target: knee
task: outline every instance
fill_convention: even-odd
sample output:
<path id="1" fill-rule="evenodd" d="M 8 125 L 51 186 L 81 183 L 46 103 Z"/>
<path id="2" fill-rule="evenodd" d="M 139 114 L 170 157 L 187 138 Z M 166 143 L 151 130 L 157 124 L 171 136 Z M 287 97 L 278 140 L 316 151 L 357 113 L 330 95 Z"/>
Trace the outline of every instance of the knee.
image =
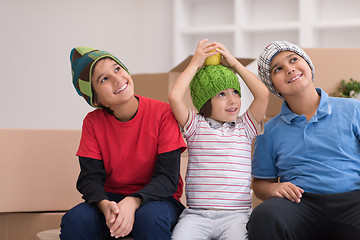
<path id="1" fill-rule="evenodd" d="M 136 211 L 135 216 L 134 231 L 141 229 L 141 232 L 147 231 L 150 232 L 165 232 L 170 233 L 178 218 L 177 214 L 173 207 L 170 203 L 163 201 L 154 201 L 147 204 L 141 207 Z"/>
<path id="2" fill-rule="evenodd" d="M 163 223 L 167 223 L 171 220 L 167 218 L 169 217 L 166 213 L 167 209 L 162 208 L 155 202 L 151 203 L 148 203 L 146 207 L 146 205 L 140 208 L 136 211 L 135 218 L 136 222 L 141 225 L 145 224 L 146 225 L 153 225 L 150 227 L 155 227 L 160 224 L 160 225 Z"/>
<path id="3" fill-rule="evenodd" d="M 108 236 L 110 236 L 108 229 L 106 225 L 104 216 L 97 208 L 92 206 L 87 203 L 81 203 L 68 211 L 62 218 L 61 227 L 60 239 L 65 240 L 69 239 L 89 240 L 104 239 Z"/>
<path id="4" fill-rule="evenodd" d="M 88 228 L 94 221 L 98 216 L 95 209 L 85 203 L 82 203 L 69 210 L 62 218 L 61 222 L 61 226 L 62 232 L 65 231 L 71 231 L 75 229 L 81 229 Z"/>
<path id="5" fill-rule="evenodd" d="M 283 202 L 288 200 L 283 199 L 279 198 L 274 198 L 267 200 L 262 203 L 255 208 L 251 214 L 249 219 L 248 226 L 255 225 L 260 225 L 264 226 L 264 224 L 269 223 L 269 222 L 274 223 L 278 221 L 279 220 L 283 219 L 281 216 L 281 211 L 279 211 Z"/>

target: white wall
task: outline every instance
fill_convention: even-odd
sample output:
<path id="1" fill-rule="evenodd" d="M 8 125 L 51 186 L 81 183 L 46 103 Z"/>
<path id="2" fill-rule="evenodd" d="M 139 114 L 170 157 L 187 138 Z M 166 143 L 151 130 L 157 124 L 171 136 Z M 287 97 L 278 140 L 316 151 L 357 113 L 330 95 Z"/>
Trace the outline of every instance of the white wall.
<path id="1" fill-rule="evenodd" d="M 50 0 L 16 0 L 10 1 L 0 0 L 0 42 L 1 46 L 0 69 L 0 102 L 2 106 L 0 120 L 0 128 L 31 128 L 54 129 L 80 129 L 85 114 L 92 109 L 81 97 L 77 95 L 72 84 L 69 58 L 70 50 L 74 47 L 82 45 L 109 51 L 122 60 L 132 73 L 155 72 L 163 72 L 172 69 L 172 19 L 171 15 L 172 1 L 164 0 L 65 0 L 58 1 Z"/>

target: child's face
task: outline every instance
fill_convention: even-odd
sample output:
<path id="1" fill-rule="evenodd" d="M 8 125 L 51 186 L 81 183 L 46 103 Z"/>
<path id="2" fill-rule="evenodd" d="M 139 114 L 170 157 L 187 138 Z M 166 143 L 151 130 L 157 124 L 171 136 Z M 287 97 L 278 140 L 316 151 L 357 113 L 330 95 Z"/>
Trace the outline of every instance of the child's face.
<path id="1" fill-rule="evenodd" d="M 275 90 L 279 93 L 284 97 L 296 94 L 303 90 L 307 87 L 309 87 L 312 82 L 312 72 L 310 67 L 306 61 L 301 57 L 295 53 L 290 51 L 282 51 L 276 55 L 271 62 L 270 67 L 271 78 L 274 86 Z"/>
<path id="2" fill-rule="evenodd" d="M 218 94 L 211 98 L 212 109 L 210 117 L 211 118 L 221 123 L 235 121 L 238 116 L 240 110 L 241 102 L 240 97 L 238 91 L 231 88 L 222 91 L 218 93 Z"/>
<path id="3" fill-rule="evenodd" d="M 94 104 L 97 105 L 101 104 L 106 107 L 112 108 L 122 103 L 127 101 L 134 96 L 134 85 L 132 79 L 128 73 L 117 63 L 113 59 L 105 58 L 98 61 L 94 67 L 91 81 L 93 89 L 96 93 L 96 100 L 94 97 Z"/>

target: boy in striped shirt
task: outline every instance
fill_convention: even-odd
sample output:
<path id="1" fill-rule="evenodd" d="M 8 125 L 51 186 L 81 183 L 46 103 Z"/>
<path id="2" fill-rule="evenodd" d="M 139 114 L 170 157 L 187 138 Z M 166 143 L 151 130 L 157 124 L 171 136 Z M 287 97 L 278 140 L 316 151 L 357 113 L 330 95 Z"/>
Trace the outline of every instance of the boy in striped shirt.
<path id="1" fill-rule="evenodd" d="M 182 128 L 188 144 L 189 158 L 186 180 L 186 195 L 188 208 L 184 210 L 173 232 L 172 239 L 236 239 L 245 239 L 247 234 L 245 228 L 251 209 L 251 196 L 250 192 L 251 174 L 251 148 L 252 140 L 258 135 L 263 133 L 263 120 L 268 102 L 268 91 L 265 85 L 253 74 L 248 70 L 227 50 L 223 44 L 215 42 L 209 43 L 207 38 L 199 42 L 195 53 L 190 63 L 176 81 L 169 95 L 169 102 L 176 118 Z M 233 68 L 242 78 L 254 96 L 254 99 L 249 108 L 243 115 L 238 117 L 241 105 L 240 94 L 240 86 L 237 76 L 228 68 Z M 206 58 L 215 55 L 218 51 L 223 57 L 223 65 L 211 65 L 202 67 Z M 189 85 L 194 106 L 199 111 L 198 115 L 184 103 L 184 96 Z"/>

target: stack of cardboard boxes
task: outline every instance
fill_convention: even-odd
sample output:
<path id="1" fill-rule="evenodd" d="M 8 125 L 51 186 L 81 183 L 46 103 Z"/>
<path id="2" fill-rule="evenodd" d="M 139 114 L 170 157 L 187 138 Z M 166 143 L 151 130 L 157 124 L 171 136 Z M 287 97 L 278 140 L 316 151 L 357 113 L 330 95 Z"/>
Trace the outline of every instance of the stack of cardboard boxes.
<path id="1" fill-rule="evenodd" d="M 75 155 L 79 143 L 81 132 L 80 130 L 59 130 L 25 129 L 0 129 L 0 150 L 1 154 L 0 183 L 1 190 L 0 207 L 0 240 L 34 240 L 38 239 L 36 235 L 38 232 L 54 228 L 59 228 L 62 215 L 69 209 L 82 201 L 81 196 L 77 191 L 75 187 L 79 169 L 78 159 Z"/>

